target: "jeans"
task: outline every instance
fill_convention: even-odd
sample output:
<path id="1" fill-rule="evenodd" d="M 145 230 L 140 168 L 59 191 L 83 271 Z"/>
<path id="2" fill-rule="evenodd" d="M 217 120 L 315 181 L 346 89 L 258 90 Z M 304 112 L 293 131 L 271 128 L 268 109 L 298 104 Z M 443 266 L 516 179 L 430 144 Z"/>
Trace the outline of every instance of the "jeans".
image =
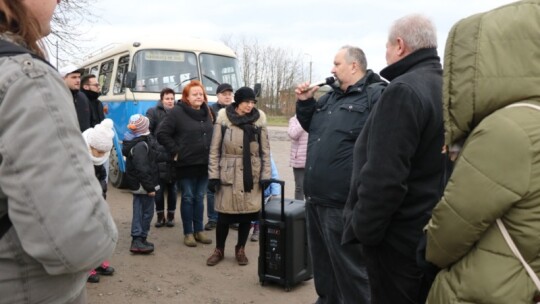
<path id="1" fill-rule="evenodd" d="M 155 205 L 156 212 L 164 212 L 165 190 L 167 194 L 167 211 L 172 213 L 176 210 L 177 192 L 176 183 L 172 182 L 167 182 L 164 180 L 160 180 L 160 190 L 156 191 L 155 200 Z"/>
<path id="2" fill-rule="evenodd" d="M 305 169 L 303 168 L 293 168 L 293 172 L 295 181 L 295 200 L 304 200 L 304 192 L 303 187 L 304 175 Z"/>
<path id="3" fill-rule="evenodd" d="M 315 288 L 319 297 L 316 304 L 330 303 L 335 304 L 343 303 L 347 304 L 352 303 L 370 303 L 370 289 L 367 271 L 364 263 L 361 245 L 357 244 L 340 245 L 343 231 L 343 209 L 320 206 L 307 202 L 306 207 L 306 218 L 308 234 L 308 243 L 313 265 L 313 269 Z"/>
<path id="4" fill-rule="evenodd" d="M 182 178 L 177 182 L 181 192 L 181 208 L 180 208 L 184 234 L 185 235 L 203 231 L 204 196 L 207 190 L 208 178 L 207 176 L 200 177 Z"/>
<path id="5" fill-rule="evenodd" d="M 209 191 L 207 191 L 206 202 L 207 200 L 207 213 L 208 221 L 211 222 L 217 222 L 217 219 L 218 215 L 214 208 L 214 199 L 215 195 L 213 192 Z"/>
<path id="6" fill-rule="evenodd" d="M 148 233 L 150 229 L 150 224 L 152 220 L 154 212 L 154 197 L 151 197 L 145 194 L 133 194 L 133 213 L 131 229 L 131 236 L 135 238 L 136 237 L 147 237 Z"/>

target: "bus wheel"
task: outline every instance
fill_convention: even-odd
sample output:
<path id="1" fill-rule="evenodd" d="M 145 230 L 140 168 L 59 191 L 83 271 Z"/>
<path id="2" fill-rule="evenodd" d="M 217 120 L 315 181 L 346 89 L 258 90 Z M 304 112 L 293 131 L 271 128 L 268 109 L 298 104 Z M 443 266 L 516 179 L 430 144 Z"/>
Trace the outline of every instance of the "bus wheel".
<path id="1" fill-rule="evenodd" d="M 110 162 L 109 167 L 109 174 L 108 178 L 113 186 L 117 188 L 126 188 L 127 186 L 125 177 L 124 172 L 121 172 L 118 160 L 118 155 L 115 148 L 113 148 L 111 152 L 109 162 Z"/>

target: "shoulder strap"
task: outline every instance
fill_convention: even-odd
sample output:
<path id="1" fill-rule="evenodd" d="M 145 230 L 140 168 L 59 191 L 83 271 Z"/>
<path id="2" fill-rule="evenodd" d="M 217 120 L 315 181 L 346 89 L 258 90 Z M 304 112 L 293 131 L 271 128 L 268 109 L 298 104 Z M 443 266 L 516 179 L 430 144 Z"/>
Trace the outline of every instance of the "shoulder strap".
<path id="1" fill-rule="evenodd" d="M 145 142 L 147 141 L 142 141 L 142 144 L 143 142 L 147 150 L 147 152 L 148 154 L 150 150 L 147 143 Z M 130 154 L 132 158 L 133 156 L 133 150 L 135 146 L 133 146 L 130 150 Z"/>
<path id="2" fill-rule="evenodd" d="M 526 270 L 528 274 L 536 286 L 539 291 L 540 291 L 540 281 L 538 277 L 534 271 L 524 259 L 519 251 L 516 246 L 504 225 L 501 219 L 497 219 L 496 222 L 505 240 L 512 251 L 522 264 Z M 540 110 L 540 106 L 538 109 Z"/>

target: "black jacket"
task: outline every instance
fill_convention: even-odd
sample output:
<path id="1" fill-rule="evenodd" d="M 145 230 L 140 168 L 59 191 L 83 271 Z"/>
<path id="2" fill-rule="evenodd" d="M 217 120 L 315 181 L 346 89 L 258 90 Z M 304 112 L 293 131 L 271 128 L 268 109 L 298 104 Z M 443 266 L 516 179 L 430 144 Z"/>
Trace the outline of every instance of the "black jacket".
<path id="1" fill-rule="evenodd" d="M 209 114 L 209 110 L 207 106 L 203 105 L 200 110 L 195 110 L 183 102 L 179 102 L 174 107 L 165 117 L 157 129 L 157 138 L 160 144 L 164 146 L 167 151 L 174 158 L 177 154 L 177 160 L 173 161 L 177 168 L 176 173 L 176 179 L 186 177 L 203 176 L 208 174 L 208 164 L 209 152 L 213 129 L 213 124 Z"/>
<path id="2" fill-rule="evenodd" d="M 74 91 L 70 90 L 72 94 L 75 108 L 81 132 L 83 132 L 91 127 L 90 122 L 91 115 L 90 110 L 89 101 L 86 95 L 78 90 Z"/>
<path id="3" fill-rule="evenodd" d="M 211 105 L 210 104 L 210 109 L 212 112 L 214 122 L 217 117 L 217 113 L 218 113 L 220 109 L 224 108 L 227 106 L 217 103 L 219 102 L 216 102 Z"/>
<path id="4" fill-rule="evenodd" d="M 156 163 L 159 157 L 155 150 L 155 139 L 150 136 L 140 136 L 130 140 L 124 140 L 122 150 L 123 155 L 126 156 L 126 176 L 128 188 L 132 190 L 138 190 L 140 185 L 148 192 L 153 192 L 158 190 L 159 180 L 159 175 Z"/>
<path id="5" fill-rule="evenodd" d="M 156 142 L 156 150 L 160 153 L 167 155 L 167 159 L 159 161 L 157 163 L 159 174 L 160 179 L 168 183 L 172 182 L 175 178 L 175 169 L 172 163 L 172 157 L 167 152 L 164 146 Z M 152 135 L 157 139 L 157 129 L 159 125 L 166 115 L 167 112 L 160 101 L 156 106 L 148 109 L 145 116 L 149 119 L 149 129 Z"/>
<path id="6" fill-rule="evenodd" d="M 352 168 L 352 157 L 354 144 L 374 104 L 380 95 L 384 87 L 384 83 L 379 76 L 369 69 L 363 78 L 343 92 L 339 87 L 323 96 L 317 101 L 313 99 L 304 101 L 297 101 L 296 110 L 297 117 L 303 129 L 309 132 L 307 156 L 305 168 L 304 189 L 307 202 L 338 208 L 343 208 L 349 191 Z M 368 103 L 368 91 L 372 100 Z"/>
<path id="7" fill-rule="evenodd" d="M 105 116 L 102 102 L 97 98 L 101 95 L 99 93 L 89 90 L 81 89 L 81 92 L 87 97 L 89 102 L 90 118 L 90 127 L 94 128 L 93 127 L 98 124 L 105 119 Z"/>
<path id="8" fill-rule="evenodd" d="M 429 219 L 432 209 L 441 197 L 444 186 L 444 170 L 445 160 L 441 151 L 444 141 L 444 135 L 442 109 L 442 69 L 436 49 L 421 49 L 382 70 L 381 75 L 391 81 L 376 105 L 355 146 L 353 182 L 347 204 L 344 211 L 345 221 L 343 242 L 357 242 L 374 247 L 384 242 L 412 259 L 423 228 Z"/>

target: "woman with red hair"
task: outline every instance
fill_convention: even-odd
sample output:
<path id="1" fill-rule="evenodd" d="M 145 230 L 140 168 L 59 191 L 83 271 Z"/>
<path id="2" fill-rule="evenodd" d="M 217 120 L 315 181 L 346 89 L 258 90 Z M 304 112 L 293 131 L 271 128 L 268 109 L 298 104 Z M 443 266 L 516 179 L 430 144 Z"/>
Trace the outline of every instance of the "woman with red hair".
<path id="1" fill-rule="evenodd" d="M 196 247 L 198 242 L 209 245 L 212 241 L 203 233 L 203 216 L 204 206 L 203 202 L 208 182 L 208 167 L 209 151 L 212 135 L 213 120 L 211 112 L 207 104 L 207 96 L 203 86 L 199 81 L 193 80 L 184 87 L 181 99 L 162 121 L 157 131 L 157 139 L 173 157 L 176 170 L 177 184 L 181 192 L 181 206 L 180 211 L 183 224 L 184 237 L 184 245 L 191 247 Z"/>

